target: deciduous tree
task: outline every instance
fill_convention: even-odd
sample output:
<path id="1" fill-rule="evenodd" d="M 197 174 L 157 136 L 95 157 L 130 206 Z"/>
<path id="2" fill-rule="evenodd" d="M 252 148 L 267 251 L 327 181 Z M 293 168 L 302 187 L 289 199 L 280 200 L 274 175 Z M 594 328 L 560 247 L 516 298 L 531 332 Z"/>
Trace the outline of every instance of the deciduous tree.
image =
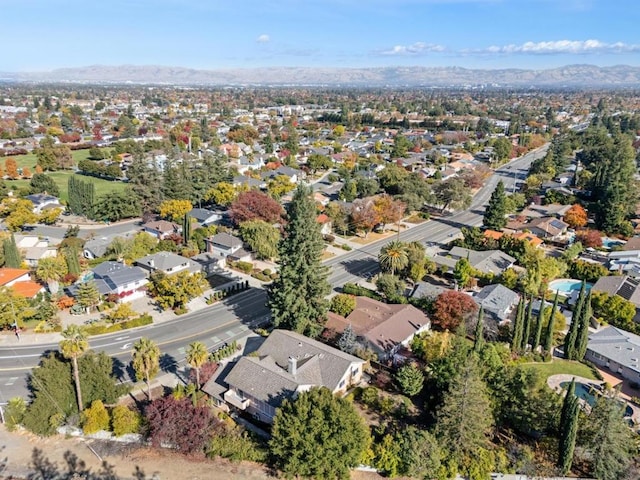
<path id="1" fill-rule="evenodd" d="M 161 216 L 171 221 L 177 222 L 181 222 L 187 213 L 192 210 L 193 206 L 189 200 L 172 199 L 174 200 L 166 200 L 161 203 L 159 208 Z"/>
<path id="2" fill-rule="evenodd" d="M 342 293 L 335 296 L 331 298 L 330 310 L 335 313 L 344 317 L 346 317 L 355 309 L 356 305 L 356 299 L 354 295 L 346 294 Z"/>
<path id="3" fill-rule="evenodd" d="M 188 397 L 178 400 L 171 395 L 154 400 L 146 408 L 144 414 L 148 423 L 149 433 L 149 439 L 154 446 L 171 445 L 179 451 L 186 454 L 202 453 L 219 422 L 214 416 L 211 409 L 204 405 L 194 405 Z"/>
<path id="4" fill-rule="evenodd" d="M 454 330 L 464 321 L 478 310 L 478 306 L 470 296 L 464 293 L 451 290 L 439 294 L 434 303 L 434 312 L 433 317 L 434 323 L 438 324 L 442 329 Z"/>
<path id="5" fill-rule="evenodd" d="M 350 214 L 352 224 L 355 230 L 364 232 L 365 239 L 373 228 L 380 222 L 380 218 L 375 206 L 374 202 L 371 197 L 363 199 L 357 199 L 353 201 Z"/>
<path id="6" fill-rule="evenodd" d="M 231 183 L 225 182 L 219 182 L 206 193 L 205 199 L 213 201 L 215 204 L 223 206 L 229 206 L 235 199 L 238 193 L 235 187 Z"/>
<path id="7" fill-rule="evenodd" d="M 583 227 L 587 225 L 588 218 L 586 210 L 579 204 L 575 204 L 564 214 L 564 221 L 568 224 L 575 229 Z"/>
<path id="8" fill-rule="evenodd" d="M 255 190 L 251 190 L 239 194 L 230 206 L 230 215 L 235 224 L 239 225 L 246 221 L 255 220 L 262 220 L 268 223 L 276 223 L 282 221 L 282 207 L 276 200 L 265 194 Z"/>
<path id="9" fill-rule="evenodd" d="M 244 222 L 240 224 L 240 234 L 242 238 L 256 254 L 259 259 L 272 260 L 278 255 L 278 245 L 281 239 L 280 231 L 272 225 L 262 220 L 257 219 Z"/>

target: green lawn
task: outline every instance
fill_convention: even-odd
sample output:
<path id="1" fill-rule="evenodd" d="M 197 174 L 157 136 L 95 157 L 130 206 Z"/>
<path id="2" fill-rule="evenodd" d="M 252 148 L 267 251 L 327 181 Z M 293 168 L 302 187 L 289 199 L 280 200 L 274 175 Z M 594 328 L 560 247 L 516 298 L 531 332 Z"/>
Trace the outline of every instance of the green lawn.
<path id="1" fill-rule="evenodd" d="M 553 359 L 553 362 L 537 363 L 531 363 L 523 364 L 525 367 L 537 370 L 543 375 L 545 379 L 553 375 L 560 374 L 566 374 L 578 376 L 594 380 L 598 380 L 591 368 L 584 364 L 578 362 L 559 359 Z"/>
<path id="2" fill-rule="evenodd" d="M 66 202 L 68 199 L 68 180 L 72 175 L 82 180 L 94 183 L 95 187 L 95 195 L 96 199 L 106 194 L 113 192 L 120 192 L 125 189 L 126 184 L 119 181 L 111 181 L 88 176 L 74 174 L 72 171 L 57 171 L 45 173 L 54 180 L 60 191 L 60 198 Z M 29 187 L 29 180 L 5 180 L 8 187 L 12 188 Z"/>
<path id="3" fill-rule="evenodd" d="M 25 155 L 13 156 L 11 157 L 16 160 L 18 168 L 22 168 L 26 167 L 30 169 L 33 174 L 37 161 L 36 155 L 33 153 L 29 153 Z M 78 161 L 88 159 L 89 153 L 89 149 L 85 149 L 81 150 L 71 150 L 73 160 L 77 164 Z M 1 160 L 3 169 L 4 169 L 4 161 L 6 160 Z"/>

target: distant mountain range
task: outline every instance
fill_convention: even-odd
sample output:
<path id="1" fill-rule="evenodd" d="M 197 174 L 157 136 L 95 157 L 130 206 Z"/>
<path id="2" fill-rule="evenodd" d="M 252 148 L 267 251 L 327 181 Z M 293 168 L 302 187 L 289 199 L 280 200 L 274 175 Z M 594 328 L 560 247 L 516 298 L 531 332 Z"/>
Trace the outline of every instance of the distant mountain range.
<path id="1" fill-rule="evenodd" d="M 48 72 L 0 73 L 0 81 L 35 82 L 40 83 L 149 84 L 221 86 L 231 85 L 298 86 L 417 87 L 483 86 L 488 87 L 623 87 L 640 86 L 640 67 L 622 65 L 607 67 L 588 65 L 571 65 L 557 68 L 538 70 L 516 69 L 468 69 L 460 67 L 406 67 L 350 68 L 276 67 L 265 68 L 202 70 L 178 67 L 125 65 L 119 66 L 92 65 L 87 67 L 58 69 Z"/>

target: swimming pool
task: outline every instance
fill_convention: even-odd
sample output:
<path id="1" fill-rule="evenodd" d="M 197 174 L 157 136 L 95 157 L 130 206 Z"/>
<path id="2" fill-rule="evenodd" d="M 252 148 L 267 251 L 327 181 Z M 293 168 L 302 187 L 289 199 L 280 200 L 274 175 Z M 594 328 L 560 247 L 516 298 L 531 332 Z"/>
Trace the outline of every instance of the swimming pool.
<path id="1" fill-rule="evenodd" d="M 582 281 L 573 279 L 567 279 L 558 279 L 550 282 L 548 288 L 553 291 L 557 291 L 561 294 L 567 295 L 571 295 L 572 293 L 577 292 L 581 289 Z M 588 291 L 593 285 L 589 283 L 586 283 L 586 290 Z"/>
<path id="2" fill-rule="evenodd" d="M 603 237 L 602 240 L 603 247 L 606 248 L 610 249 L 615 247 L 625 245 L 623 244 L 627 243 L 619 239 L 606 237 Z"/>
<path id="3" fill-rule="evenodd" d="M 575 392 L 576 396 L 586 402 L 590 407 L 594 406 L 598 396 L 599 396 L 599 390 L 594 386 L 586 384 L 579 382 L 575 382 Z M 631 417 L 633 414 L 633 409 L 628 405 L 622 401 L 618 400 L 623 404 L 624 408 L 624 417 Z M 571 382 L 563 382 L 559 385 L 564 389 L 567 389 L 570 383 Z"/>

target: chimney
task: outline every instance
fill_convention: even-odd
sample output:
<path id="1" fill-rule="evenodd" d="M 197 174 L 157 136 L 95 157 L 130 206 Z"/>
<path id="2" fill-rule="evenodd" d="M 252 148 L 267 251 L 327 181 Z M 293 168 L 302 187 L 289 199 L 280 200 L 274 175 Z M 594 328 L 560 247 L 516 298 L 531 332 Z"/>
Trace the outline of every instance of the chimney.
<path id="1" fill-rule="evenodd" d="M 288 371 L 291 375 L 295 376 L 297 372 L 297 361 L 295 357 L 289 356 L 288 361 Z"/>

